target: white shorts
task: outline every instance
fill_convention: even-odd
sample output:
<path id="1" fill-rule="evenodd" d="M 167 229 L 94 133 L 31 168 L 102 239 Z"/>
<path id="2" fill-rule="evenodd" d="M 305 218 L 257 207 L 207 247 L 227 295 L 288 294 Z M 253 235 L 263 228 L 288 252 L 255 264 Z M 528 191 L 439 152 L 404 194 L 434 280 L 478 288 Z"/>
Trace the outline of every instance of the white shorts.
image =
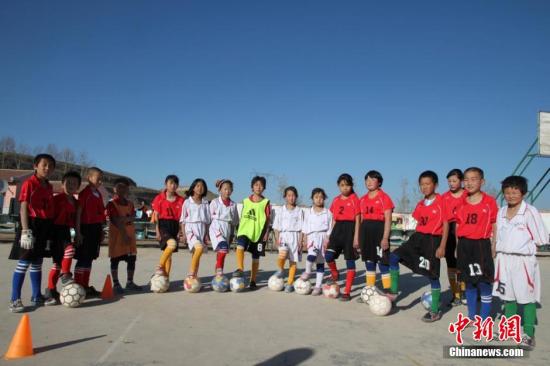
<path id="1" fill-rule="evenodd" d="M 208 247 L 204 243 L 204 238 L 206 234 L 206 224 L 198 222 L 196 223 L 185 223 L 185 233 L 189 250 L 192 251 L 196 244 L 203 244 L 203 250 L 206 251 Z"/>
<path id="2" fill-rule="evenodd" d="M 316 263 L 325 263 L 325 250 L 323 245 L 325 241 L 329 237 L 323 232 L 314 232 L 307 235 L 307 246 L 308 256 L 316 256 Z"/>
<path id="3" fill-rule="evenodd" d="M 493 287 L 493 296 L 496 296 L 505 301 L 516 301 L 521 304 L 540 302 L 540 271 L 538 262 L 535 256 L 525 256 L 497 253 L 495 261 L 495 281 Z"/>
<path id="4" fill-rule="evenodd" d="M 301 232 L 281 232 L 279 235 L 279 240 L 280 242 L 279 247 L 279 251 L 284 250 L 288 251 L 288 259 L 293 262 L 300 262 L 302 256 L 301 245 L 299 242 Z"/>
<path id="5" fill-rule="evenodd" d="M 217 220 L 213 220 L 209 228 L 209 234 L 212 245 L 213 250 L 216 251 L 220 242 L 226 242 L 230 245 L 229 241 L 233 230 L 232 226 L 230 222 Z"/>

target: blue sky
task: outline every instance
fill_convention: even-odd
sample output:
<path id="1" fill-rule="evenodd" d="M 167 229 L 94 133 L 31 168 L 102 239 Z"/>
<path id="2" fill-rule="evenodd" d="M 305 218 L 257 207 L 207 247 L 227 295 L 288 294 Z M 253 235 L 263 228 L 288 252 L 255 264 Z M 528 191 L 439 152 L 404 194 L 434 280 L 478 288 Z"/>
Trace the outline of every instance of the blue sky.
<path id="1" fill-rule="evenodd" d="M 397 202 L 401 194 L 401 181 L 406 178 L 412 191 L 419 173 L 427 168 L 438 172 L 443 181 L 447 170 L 475 165 L 485 168 L 487 180 L 495 187 L 511 171 L 537 135 L 537 111 L 550 109 L 550 1 L 345 1 L 113 1 L 75 2 L 11 1 L 0 4 L 0 113 L 1 133 L 31 146 L 53 144 L 87 152 L 99 167 L 130 176 L 143 186 L 160 187 L 166 174 L 175 173 L 187 184 L 195 177 L 203 177 L 212 185 L 217 178 L 226 177 L 235 181 L 234 199 L 240 199 L 249 192 L 249 181 L 255 171 L 281 176 L 298 188 L 305 203 L 313 186 L 323 186 L 332 198 L 337 192 L 335 181 L 340 172 L 348 172 L 355 177 L 359 194 L 364 192 L 363 177 L 367 170 L 378 169 L 385 177 L 384 187 Z M 534 183 L 549 164 L 549 159 L 538 159 L 525 174 Z M 275 202 L 277 178 L 270 178 L 267 193 Z M 550 209 L 550 193 L 546 192 L 536 205 Z"/>

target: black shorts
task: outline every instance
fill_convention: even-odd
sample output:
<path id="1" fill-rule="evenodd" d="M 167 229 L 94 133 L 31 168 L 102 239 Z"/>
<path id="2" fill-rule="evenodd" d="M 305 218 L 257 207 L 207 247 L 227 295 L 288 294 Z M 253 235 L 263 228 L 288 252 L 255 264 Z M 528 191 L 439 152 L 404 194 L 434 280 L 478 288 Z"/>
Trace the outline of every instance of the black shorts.
<path id="1" fill-rule="evenodd" d="M 415 273 L 427 276 L 431 279 L 438 279 L 440 275 L 440 259 L 436 257 L 435 253 L 441 242 L 441 236 L 437 236 L 415 232 L 407 241 L 394 251 L 400 258 L 400 262 L 410 269 Z"/>
<path id="2" fill-rule="evenodd" d="M 71 238 L 70 227 L 65 225 L 53 225 L 53 240 L 51 248 L 51 255 L 54 263 L 61 265 L 62 260 L 64 256 L 64 252 L 67 246 L 71 244 Z"/>
<path id="3" fill-rule="evenodd" d="M 334 252 L 334 257 L 336 260 L 343 251 L 345 260 L 355 260 L 359 258 L 357 252 L 353 246 L 355 226 L 355 222 L 351 221 L 336 221 L 335 225 L 333 229 L 329 238 L 329 243 L 326 251 L 330 251 Z"/>
<path id="4" fill-rule="evenodd" d="M 32 234 L 34 238 L 33 249 L 22 249 L 20 245 L 20 241 L 22 233 L 22 227 L 19 221 L 16 228 L 16 235 L 9 255 L 9 259 L 14 260 L 27 260 L 32 261 L 32 260 L 51 256 L 49 249 L 52 245 L 53 233 L 53 221 L 50 219 L 42 219 L 29 217 L 29 229 L 32 230 Z"/>
<path id="5" fill-rule="evenodd" d="M 457 252 L 457 267 L 460 272 L 459 277 L 462 281 L 475 284 L 479 282 L 493 282 L 495 271 L 491 248 L 491 243 L 489 239 L 479 239 L 477 240 L 464 238 L 459 238 Z"/>
<path id="6" fill-rule="evenodd" d="M 75 254 L 74 258 L 78 260 L 94 260 L 98 258 L 100 250 L 101 238 L 103 230 L 103 226 L 100 222 L 96 224 L 81 224 L 81 234 L 83 238 L 81 245 L 75 248 Z"/>
<path id="7" fill-rule="evenodd" d="M 179 248 L 178 236 L 180 229 L 180 225 L 177 220 L 173 220 L 159 219 L 158 226 L 160 234 L 160 239 L 159 243 L 160 245 L 160 249 L 163 250 L 167 247 L 167 241 L 171 239 L 175 240 L 177 244 L 176 246 L 175 253 Z"/>
<path id="8" fill-rule="evenodd" d="M 381 243 L 384 232 L 384 221 L 366 220 L 361 223 L 359 234 L 359 237 L 361 253 L 361 258 L 363 262 L 367 261 L 371 261 L 375 263 L 379 262 L 386 265 L 389 265 L 389 257 L 390 249 L 382 250 Z"/>
<path id="9" fill-rule="evenodd" d="M 456 222 L 449 222 L 449 230 L 445 253 L 445 257 L 447 265 L 447 268 L 457 268 L 457 262 L 455 254 L 456 246 Z"/>
<path id="10" fill-rule="evenodd" d="M 261 241 L 256 242 L 252 242 L 248 237 L 244 236 L 239 236 L 238 238 L 237 236 L 237 241 L 238 245 L 244 247 L 246 251 L 250 252 L 251 253 L 253 257 L 264 256 L 265 256 L 265 242 Z"/>

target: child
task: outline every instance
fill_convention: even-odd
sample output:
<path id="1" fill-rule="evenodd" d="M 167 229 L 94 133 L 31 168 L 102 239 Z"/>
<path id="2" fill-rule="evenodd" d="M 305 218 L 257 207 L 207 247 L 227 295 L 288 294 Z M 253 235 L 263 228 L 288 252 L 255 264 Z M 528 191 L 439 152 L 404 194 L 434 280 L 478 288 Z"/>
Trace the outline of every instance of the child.
<path id="1" fill-rule="evenodd" d="M 328 239 L 332 231 L 333 217 L 331 212 L 323 206 L 327 197 L 323 189 L 319 188 L 313 188 L 311 196 L 313 205 L 304 219 L 303 232 L 305 236 L 304 240 L 307 246 L 307 253 L 306 269 L 301 278 L 307 281 L 312 271 L 313 263 L 316 263 L 316 279 L 315 286 L 312 292 L 313 297 L 322 294 L 322 283 L 324 274 L 325 250 L 328 243 Z"/>
<path id="2" fill-rule="evenodd" d="M 368 191 L 360 200 L 361 213 L 360 240 L 361 256 L 366 268 L 366 286 L 375 286 L 376 278 L 376 264 L 378 263 L 384 291 L 391 300 L 395 300 L 394 295 L 390 294 L 390 290 L 391 282 L 389 270 L 389 255 L 390 251 L 389 240 L 391 225 L 392 213 L 394 205 L 390 197 L 381 188 L 383 181 L 382 175 L 378 171 L 372 170 L 365 175 L 365 185 Z M 362 302 L 362 298 L 358 296 L 358 302 Z"/>
<path id="3" fill-rule="evenodd" d="M 495 199 L 480 190 L 484 183 L 484 173 L 480 168 L 472 167 L 465 170 L 464 175 L 464 183 L 468 196 L 458 208 L 456 212 L 456 230 L 458 238 L 457 249 L 457 267 L 460 272 L 459 276 L 466 284 L 466 295 L 468 310 L 468 317 L 473 320 L 477 312 L 477 299 L 479 290 L 481 298 L 480 316 L 484 319 L 490 315 L 492 299 L 492 283 L 494 279 L 494 266 L 493 259 L 495 250 L 497 207 Z"/>
<path id="4" fill-rule="evenodd" d="M 390 254 L 391 293 L 397 296 L 398 290 L 399 268 L 400 261 L 414 272 L 426 276 L 430 279 L 432 300 L 431 309 L 421 319 L 425 322 L 433 322 L 441 319 L 442 313 L 439 308 L 441 288 L 439 279 L 440 275 L 440 258 L 444 258 L 448 231 L 448 211 L 445 205 L 445 201 L 436 191 L 438 183 L 438 175 L 432 171 L 425 171 L 419 175 L 420 192 L 425 196 L 417 205 L 412 215 L 417 222 L 416 231 L 410 239 Z"/>
<path id="5" fill-rule="evenodd" d="M 210 215 L 209 204 L 206 198 L 207 192 L 207 187 L 206 183 L 203 179 L 199 178 L 193 181 L 189 189 L 186 193 L 187 199 L 184 203 L 181 214 L 180 222 L 182 226 L 181 231 L 185 234 L 183 242 L 187 243 L 192 254 L 192 258 L 188 276 L 188 278 L 196 278 L 198 271 L 201 257 L 203 252 L 207 250 L 207 245 L 210 241 L 209 236 L 209 225 L 211 220 Z"/>
<path id="6" fill-rule="evenodd" d="M 216 182 L 216 186 L 220 194 L 218 198 L 214 200 L 210 203 L 210 213 L 212 221 L 209 230 L 210 238 L 212 242 L 213 250 L 217 252 L 217 256 L 215 268 L 216 276 L 222 276 L 224 266 L 225 258 L 229 250 L 229 246 L 233 239 L 234 232 L 239 222 L 238 210 L 236 204 L 232 201 L 230 197 L 233 191 L 233 185 L 232 181 L 225 179 L 221 179 Z"/>
<path id="7" fill-rule="evenodd" d="M 301 261 L 302 251 L 302 239 L 303 211 L 295 205 L 298 197 L 298 193 L 295 187 L 291 186 L 284 189 L 284 196 L 286 203 L 281 209 L 276 212 L 273 227 L 279 254 L 278 259 L 278 270 L 275 275 L 281 278 L 284 276 L 284 267 L 287 257 L 289 261 L 289 271 L 287 283 L 285 286 L 285 292 L 290 293 L 294 291 L 293 285 L 297 267 L 297 262 Z"/>
<path id="8" fill-rule="evenodd" d="M 125 292 L 119 281 L 118 274 L 119 263 L 124 260 L 127 264 L 127 280 L 125 289 L 129 291 L 142 291 L 141 287 L 137 285 L 133 282 L 133 278 L 136 264 L 137 249 L 134 223 L 135 219 L 135 211 L 133 203 L 128 200 L 130 183 L 127 178 L 117 178 L 114 183 L 114 191 L 115 195 L 111 201 L 107 204 L 107 211 L 109 219 L 109 246 L 110 268 L 111 274 L 113 281 L 113 288 L 116 293 L 120 295 Z"/>
<path id="9" fill-rule="evenodd" d="M 462 188 L 463 174 L 460 169 L 452 169 L 447 175 L 449 190 L 442 195 L 444 199 L 448 211 L 449 223 L 449 232 L 446 247 L 445 257 L 447 265 L 447 272 L 451 290 L 453 297 L 451 301 L 451 306 L 456 306 L 461 304 L 466 301 L 464 300 L 461 285 L 457 280 L 456 246 L 456 211 L 457 209 L 467 196 L 466 191 Z"/>
<path id="10" fill-rule="evenodd" d="M 348 174 L 341 174 L 337 181 L 341 194 L 333 200 L 330 209 L 333 216 L 333 229 L 331 233 L 326 251 L 325 258 L 331 272 L 331 278 L 334 282 L 338 281 L 339 277 L 337 266 L 335 261 L 343 251 L 346 262 L 346 278 L 345 289 L 340 299 L 342 301 L 350 301 L 350 296 L 351 288 L 355 275 L 355 262 L 358 257 L 359 241 L 360 211 L 360 202 L 353 189 L 353 178 Z"/>
<path id="11" fill-rule="evenodd" d="M 41 306 L 45 303 L 41 292 L 42 262 L 51 243 L 54 213 L 53 194 L 53 188 L 48 179 L 55 169 L 56 161 L 50 154 L 39 154 L 33 160 L 34 174 L 23 183 L 19 196 L 20 208 L 20 222 L 17 228 L 16 236 L 8 259 L 19 260 L 13 275 L 11 300 L 9 306 L 10 311 L 16 313 L 23 312 L 25 309 L 21 300 L 21 292 L 26 272 L 30 268 L 30 275 L 32 292 L 31 301 L 32 306 Z"/>
<path id="12" fill-rule="evenodd" d="M 531 351 L 535 346 L 535 337 L 536 303 L 540 301 L 540 271 L 536 256 L 537 247 L 548 243 L 548 233 L 545 227 L 540 214 L 535 207 L 528 204 L 523 200 L 524 196 L 528 191 L 527 180 L 521 176 L 509 176 L 502 181 L 502 191 L 507 204 L 500 208 L 497 218 L 496 265 L 497 270 L 493 287 L 493 295 L 505 301 L 504 308 L 504 315 L 508 318 L 518 313 L 517 304 L 523 304 L 523 326 L 525 334 L 522 338 L 521 347 Z"/>
<path id="13" fill-rule="evenodd" d="M 89 282 L 93 260 L 98 258 L 100 249 L 100 245 L 104 238 L 103 227 L 106 219 L 105 214 L 105 208 L 102 195 L 98 189 L 102 185 L 103 174 L 102 170 L 96 167 L 90 167 L 87 172 L 88 185 L 80 192 L 78 200 L 79 204 L 77 208 L 76 219 L 76 238 L 77 244 L 74 257 L 77 261 L 75 268 L 75 272 L 74 281 L 86 288 L 86 297 L 97 297 L 101 294 L 94 287 L 89 285 Z"/>
<path id="14" fill-rule="evenodd" d="M 156 269 L 156 274 L 169 277 L 171 269 L 172 259 L 172 253 L 178 251 L 178 240 L 180 232 L 180 227 L 179 220 L 181 216 L 182 209 L 185 199 L 176 193 L 179 185 L 179 178 L 175 175 L 168 175 L 165 179 L 165 189 L 154 198 L 152 205 L 154 211 L 153 215 L 153 219 L 156 223 L 156 238 L 159 242 L 160 248 L 163 252 L 159 261 L 159 264 Z"/>
<path id="15" fill-rule="evenodd" d="M 245 250 L 249 251 L 252 256 L 252 266 L 249 289 L 254 291 L 257 287 L 256 282 L 256 278 L 259 268 L 259 262 L 260 256 L 265 256 L 265 243 L 267 242 L 269 233 L 269 224 L 271 217 L 271 212 L 270 201 L 262 195 L 266 187 L 266 177 L 254 176 L 251 182 L 252 195 L 244 199 L 237 236 L 237 248 L 236 252 L 237 262 L 237 270 L 233 273 L 233 277 L 242 277 L 244 268 L 244 254 Z"/>
<path id="16" fill-rule="evenodd" d="M 74 250 L 70 230 L 75 227 L 75 221 L 77 205 L 77 201 L 74 196 L 80 187 L 81 181 L 81 177 L 79 173 L 74 171 L 69 171 L 63 175 L 62 180 L 63 193 L 58 194 L 54 196 L 54 215 L 53 238 L 51 250 L 53 264 L 48 277 L 48 286 L 45 292 L 46 299 L 45 304 L 47 306 L 58 304 L 59 294 L 56 289 L 56 285 L 60 275 L 62 287 L 72 282 L 72 276 L 70 272 Z"/>

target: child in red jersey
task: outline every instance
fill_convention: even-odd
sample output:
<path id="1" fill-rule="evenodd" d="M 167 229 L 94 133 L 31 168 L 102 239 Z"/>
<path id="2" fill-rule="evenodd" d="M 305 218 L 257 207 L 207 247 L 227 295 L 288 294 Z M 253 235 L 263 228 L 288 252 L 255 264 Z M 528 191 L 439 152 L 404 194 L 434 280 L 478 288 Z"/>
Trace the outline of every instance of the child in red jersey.
<path id="1" fill-rule="evenodd" d="M 47 154 L 39 154 L 34 159 L 34 167 L 35 173 L 23 183 L 19 197 L 21 203 L 20 212 L 20 222 L 17 227 L 16 236 L 8 259 L 19 260 L 13 275 L 11 300 L 9 306 L 11 312 L 18 313 L 25 310 L 21 300 L 21 292 L 26 272 L 30 268 L 30 275 L 32 291 L 31 302 L 32 306 L 43 306 L 44 298 L 41 292 L 42 264 L 44 258 L 49 250 L 51 243 L 54 213 L 53 194 L 53 188 L 48 179 L 55 168 L 56 163 L 54 158 Z"/>
<path id="2" fill-rule="evenodd" d="M 447 175 L 449 190 L 442 195 L 445 201 L 448 212 L 449 222 L 449 232 L 446 247 L 445 257 L 447 265 L 447 272 L 451 290 L 453 297 L 450 304 L 454 306 L 460 305 L 465 299 L 463 296 L 463 289 L 462 289 L 457 277 L 456 246 L 456 213 L 457 209 L 462 203 L 467 196 L 467 192 L 462 188 L 463 174 L 460 169 L 452 169 Z"/>
<path id="3" fill-rule="evenodd" d="M 57 282 L 61 274 L 61 279 L 62 287 L 72 282 L 71 268 L 72 260 L 74 253 L 74 248 L 71 236 L 71 228 L 75 227 L 77 205 L 77 201 L 74 196 L 80 187 L 81 181 L 81 177 L 79 173 L 75 171 L 68 171 L 62 178 L 63 192 L 54 196 L 54 224 L 53 229 L 54 235 L 51 250 L 53 264 L 48 277 L 48 286 L 45 292 L 46 299 L 45 306 L 56 305 L 59 299 L 59 294 L 56 289 Z"/>
<path id="4" fill-rule="evenodd" d="M 391 282 L 389 270 L 389 256 L 390 252 L 389 239 L 391 224 L 392 213 L 394 205 L 390 197 L 381 188 L 383 181 L 382 175 L 378 171 L 372 170 L 365 175 L 365 184 L 368 191 L 360 200 L 361 214 L 361 223 L 359 237 L 362 261 L 366 264 L 366 286 L 374 286 L 376 281 L 376 264 L 378 264 L 381 274 L 382 284 L 385 292 L 393 299 L 389 293 Z M 363 302 L 362 298 L 358 297 L 358 302 Z"/>
<path id="5" fill-rule="evenodd" d="M 180 226 L 179 222 L 185 198 L 177 194 L 177 190 L 179 185 L 179 178 L 175 175 L 168 175 L 165 179 L 165 189 L 154 198 L 152 205 L 154 211 L 153 216 L 156 223 L 156 237 L 160 244 L 160 248 L 163 252 L 156 270 L 157 274 L 169 277 L 172 263 L 172 253 L 178 251 L 178 239 L 180 235 Z"/>
<path id="6" fill-rule="evenodd" d="M 492 299 L 492 286 L 495 270 L 493 260 L 495 253 L 496 225 L 498 207 L 494 198 L 481 191 L 484 182 L 484 172 L 480 168 L 472 167 L 465 170 L 464 175 L 464 183 L 468 196 L 458 208 L 456 214 L 456 230 L 458 239 L 457 250 L 457 265 L 460 272 L 460 279 L 466 283 L 466 295 L 468 310 L 468 316 L 472 321 L 477 314 L 477 298 L 479 289 L 481 300 L 480 316 L 484 319 L 490 315 Z"/>
<path id="7" fill-rule="evenodd" d="M 446 244 L 448 233 L 448 211 L 445 205 L 445 201 L 436 191 L 438 183 L 438 175 L 432 171 L 425 171 L 419 175 L 419 185 L 424 198 L 417 205 L 412 215 L 417 222 L 416 231 L 410 239 L 390 254 L 390 266 L 392 285 L 392 293 L 397 294 L 398 290 L 399 267 L 398 262 L 402 263 L 416 273 L 426 276 L 430 279 L 431 287 L 432 303 L 430 311 L 421 318 L 423 322 L 433 322 L 441 319 L 442 313 L 439 308 L 441 288 L 439 279 L 440 275 L 440 258 L 445 257 Z"/>
<path id="8" fill-rule="evenodd" d="M 102 185 L 103 174 L 102 170 L 96 167 L 88 168 L 87 179 L 89 184 L 80 192 L 78 197 L 79 203 L 76 216 L 76 238 L 77 244 L 75 252 L 75 258 L 77 261 L 75 268 L 75 282 L 83 286 L 86 290 L 86 297 L 96 297 L 101 294 L 94 287 L 89 285 L 90 274 L 93 260 L 98 259 L 100 248 L 100 244 L 103 240 L 103 226 L 106 220 L 104 203 L 102 195 L 98 189 Z"/>
<path id="9" fill-rule="evenodd" d="M 353 189 L 353 178 L 348 174 L 341 174 L 337 181 L 341 194 L 334 199 L 331 205 L 330 210 L 333 216 L 334 223 L 325 255 L 325 258 L 331 272 L 332 281 L 336 282 L 339 278 L 337 267 L 335 261 L 343 251 L 347 267 L 345 289 L 340 299 L 342 301 L 349 301 L 351 289 L 355 275 L 355 262 L 358 257 L 359 242 L 360 210 L 360 201 Z"/>

